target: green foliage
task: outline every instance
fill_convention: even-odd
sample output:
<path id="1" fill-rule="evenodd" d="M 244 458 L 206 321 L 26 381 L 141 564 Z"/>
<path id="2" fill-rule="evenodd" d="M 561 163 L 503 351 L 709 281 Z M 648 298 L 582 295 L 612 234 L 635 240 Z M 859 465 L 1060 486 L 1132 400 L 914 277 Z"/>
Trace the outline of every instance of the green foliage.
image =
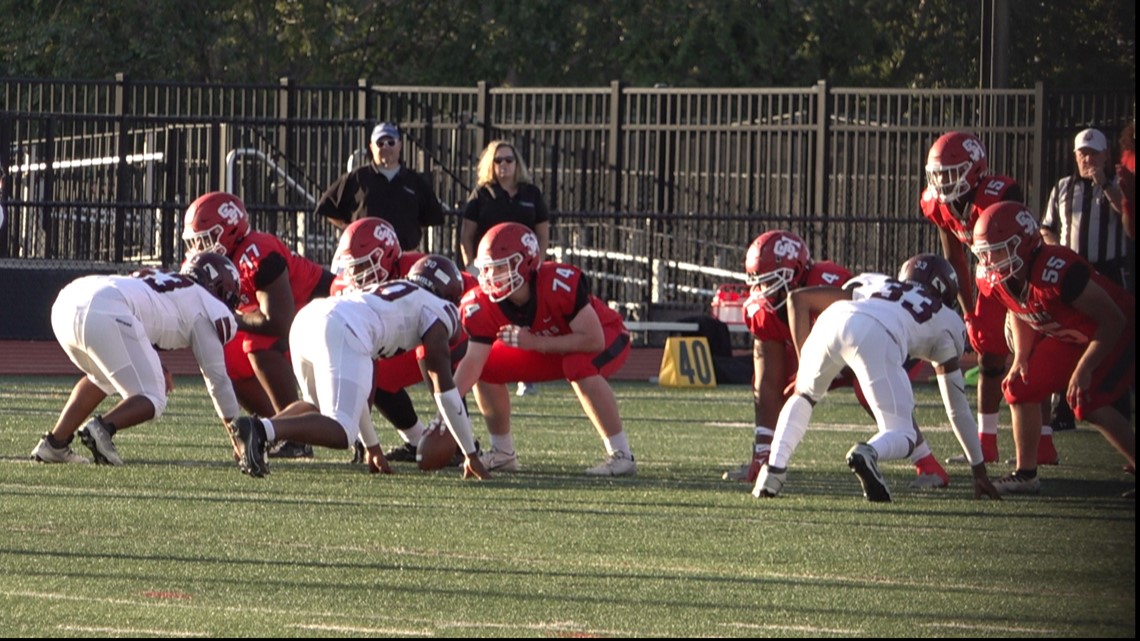
<path id="1" fill-rule="evenodd" d="M 0 75 L 104 80 L 122 71 L 139 79 L 267 83 L 285 75 L 305 84 L 354 84 L 359 77 L 383 84 L 469 86 L 480 80 L 512 86 L 600 86 L 618 78 L 639 86 L 805 86 L 821 78 L 841 86 L 976 87 L 983 3 L 993 0 L 806 0 L 660 0 L 651 3 L 629 0 L 577 3 L 560 0 L 424 0 L 414 3 L 391 0 L 304 1 L 202 0 L 188 10 L 186 3 L 167 0 L 84 3 L 0 0 L 6 18 L 0 22 Z M 1030 86 L 1039 79 L 1058 87 L 1111 87 L 1135 82 L 1135 4 L 1128 0 L 1006 0 L 1010 12 L 1011 86 Z"/>
<path id="2" fill-rule="evenodd" d="M 482 482 L 462 481 L 454 469 L 426 475 L 403 463 L 392 476 L 370 476 L 346 463 L 348 453 L 319 449 L 315 460 L 275 462 L 265 480 L 239 474 L 199 378 L 179 378 L 164 418 L 116 435 L 124 467 L 38 465 L 25 458 L 55 417 L 71 389 L 68 378 L 7 378 L 0 384 L 0 531 L 0 628 L 13 637 L 165 636 L 584 636 L 1135 637 L 1135 501 L 1117 497 L 1135 481 L 1121 473 L 1119 457 L 1088 427 L 1057 435 L 1064 465 L 1045 470 L 1043 495 L 995 502 L 973 500 L 963 468 L 951 468 L 952 488 L 923 494 L 905 489 L 913 470 L 904 461 L 883 466 L 897 501 L 882 506 L 866 503 L 842 458 L 852 443 L 870 435 L 870 425 L 848 390 L 828 395 L 795 457 L 784 497 L 759 502 L 744 485 L 719 480 L 719 473 L 741 461 L 751 437 L 748 387 L 730 386 L 703 391 L 618 382 L 615 387 L 640 469 L 636 479 L 588 479 L 581 471 L 601 458 L 602 448 L 567 384 L 546 384 L 539 395 L 515 400 L 515 436 L 524 470 Z M 919 417 L 936 452 L 947 456 L 956 449 L 933 387 L 919 387 Z M 431 406 L 428 395 L 418 388 L 413 397 L 422 412 Z M 380 429 L 382 442 L 394 443 L 392 430 Z"/>

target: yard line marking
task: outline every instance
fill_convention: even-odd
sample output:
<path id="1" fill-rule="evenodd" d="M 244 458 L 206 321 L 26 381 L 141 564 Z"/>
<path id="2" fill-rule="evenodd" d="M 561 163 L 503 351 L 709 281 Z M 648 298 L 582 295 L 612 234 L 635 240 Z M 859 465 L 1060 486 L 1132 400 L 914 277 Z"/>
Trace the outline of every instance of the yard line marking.
<path id="1" fill-rule="evenodd" d="M 785 631 L 802 632 L 812 634 L 836 634 L 856 636 L 864 636 L 866 633 L 860 629 L 827 628 L 823 627 L 798 625 L 756 624 L 751 624 L 734 622 L 732 623 L 722 623 L 721 626 L 728 627 L 754 630 Z"/>
<path id="2" fill-rule="evenodd" d="M 830 423 L 826 424 L 814 423 L 810 426 L 809 431 L 822 432 L 866 432 L 876 430 L 876 425 L 868 416 L 868 422 L 856 424 L 840 423 Z M 741 428 L 754 429 L 753 423 L 733 421 L 705 421 L 700 424 L 711 427 L 728 428 Z M 924 424 L 919 427 L 925 432 L 949 432 L 953 430 L 949 423 L 944 424 Z"/>
<path id="3" fill-rule="evenodd" d="M 921 624 L 922 627 L 933 628 L 947 628 L 969 630 L 975 630 L 1024 634 L 1041 637 L 1061 634 L 1061 631 L 1054 629 L 1042 629 L 1012 626 L 985 625 L 977 624 L 967 624 L 955 622 L 930 622 Z"/>
<path id="4" fill-rule="evenodd" d="M 294 624 L 287 627 L 311 630 L 334 632 L 340 632 L 361 633 L 376 636 L 432 636 L 434 632 L 427 630 L 413 630 L 394 628 L 371 628 L 346 626 L 309 624 Z"/>
<path id="5" fill-rule="evenodd" d="M 79 632 L 102 633 L 125 636 L 129 636 L 146 635 L 164 637 L 208 637 L 207 633 L 151 629 L 126 628 L 96 627 L 61 625 L 58 629 L 69 631 Z"/>

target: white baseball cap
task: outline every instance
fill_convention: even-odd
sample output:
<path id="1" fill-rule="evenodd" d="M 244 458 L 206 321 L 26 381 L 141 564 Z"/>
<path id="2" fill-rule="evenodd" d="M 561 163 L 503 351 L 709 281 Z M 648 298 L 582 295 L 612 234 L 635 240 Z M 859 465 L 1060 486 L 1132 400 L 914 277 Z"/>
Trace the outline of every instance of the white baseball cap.
<path id="1" fill-rule="evenodd" d="M 1078 151 L 1082 149 L 1091 149 L 1098 152 L 1103 152 L 1108 150 L 1108 146 L 1106 138 L 1102 132 L 1096 129 L 1090 128 L 1082 131 L 1077 134 L 1074 140 L 1074 151 Z"/>

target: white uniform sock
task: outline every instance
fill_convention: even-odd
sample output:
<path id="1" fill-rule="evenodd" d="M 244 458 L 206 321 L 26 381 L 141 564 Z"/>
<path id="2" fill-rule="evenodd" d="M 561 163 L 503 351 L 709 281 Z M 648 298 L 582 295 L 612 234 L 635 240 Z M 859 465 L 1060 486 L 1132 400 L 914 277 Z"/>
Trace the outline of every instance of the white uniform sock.
<path id="1" fill-rule="evenodd" d="M 513 443 L 513 437 L 511 434 L 501 435 L 495 435 L 493 434 L 490 436 L 492 449 L 498 450 L 507 454 L 513 454 L 515 451 Z"/>
<path id="2" fill-rule="evenodd" d="M 604 438 L 605 446 L 608 454 L 612 455 L 619 452 L 627 456 L 632 457 L 626 433 L 623 431 L 615 435 Z"/>

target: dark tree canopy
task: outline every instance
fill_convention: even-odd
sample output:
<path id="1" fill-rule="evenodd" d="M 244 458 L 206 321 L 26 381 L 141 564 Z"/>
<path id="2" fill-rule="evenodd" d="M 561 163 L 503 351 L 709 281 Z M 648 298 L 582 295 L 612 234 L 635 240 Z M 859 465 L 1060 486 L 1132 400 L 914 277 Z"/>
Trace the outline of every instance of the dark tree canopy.
<path id="1" fill-rule="evenodd" d="M 366 0 L 275 2 L 260 0 L 157 0 L 102 3 L 31 0 L 0 0 L 4 17 L 0 24 L 0 76 L 107 80 L 120 71 L 144 80 L 266 83 L 285 76 L 306 84 L 353 84 L 361 77 L 380 84 L 468 86 L 480 80 L 511 86 L 600 86 L 618 78 L 639 86 L 805 86 L 821 79 L 843 86 L 977 87 L 983 5 L 995 0 L 609 0 L 605 2 L 567 2 L 563 0 Z M 1135 85 L 1135 6 L 1132 0 L 1002 0 L 1009 6 L 1009 85 L 1024 88 L 1040 80 L 1057 87 L 1102 88 Z"/>

